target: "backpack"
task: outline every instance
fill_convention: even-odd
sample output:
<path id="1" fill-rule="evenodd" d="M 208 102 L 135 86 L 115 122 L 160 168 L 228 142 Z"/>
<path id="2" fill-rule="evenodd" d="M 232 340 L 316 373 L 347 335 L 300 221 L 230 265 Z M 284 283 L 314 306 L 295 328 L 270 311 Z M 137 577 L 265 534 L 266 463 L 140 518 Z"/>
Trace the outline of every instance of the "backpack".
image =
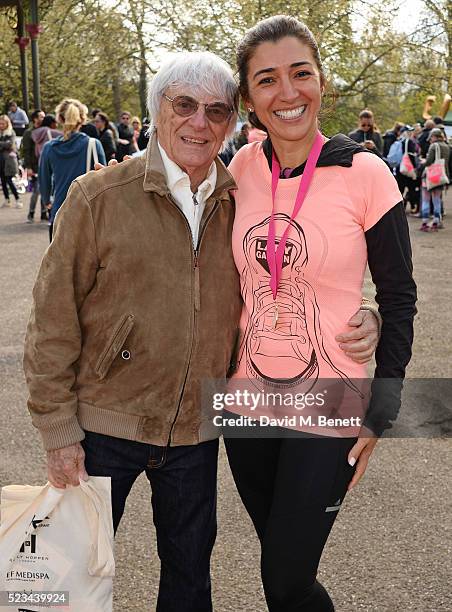
<path id="1" fill-rule="evenodd" d="M 403 149 L 403 145 L 401 140 L 396 140 L 391 146 L 387 156 L 387 160 L 391 167 L 395 168 L 399 165 L 402 160 L 403 154 L 404 153 Z"/>

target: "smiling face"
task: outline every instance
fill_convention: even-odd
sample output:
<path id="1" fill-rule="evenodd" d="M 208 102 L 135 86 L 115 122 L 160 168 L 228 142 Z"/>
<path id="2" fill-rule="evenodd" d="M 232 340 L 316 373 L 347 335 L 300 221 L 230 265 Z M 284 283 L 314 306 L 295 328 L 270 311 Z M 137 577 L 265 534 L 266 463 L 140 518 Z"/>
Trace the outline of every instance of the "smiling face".
<path id="1" fill-rule="evenodd" d="M 317 119 L 321 104 L 323 81 L 310 48 L 293 36 L 287 36 L 276 42 L 264 42 L 257 47 L 248 64 L 248 84 L 249 98 L 245 101 L 248 106 L 253 108 L 260 121 L 267 129 L 273 144 L 314 138 L 318 125 Z"/>
<path id="2" fill-rule="evenodd" d="M 2 119 L 0 119 L 0 131 L 2 131 L 6 130 L 8 126 L 6 121 Z"/>
<path id="3" fill-rule="evenodd" d="M 374 121 L 372 117 L 364 117 L 366 116 L 359 118 L 359 127 L 363 132 L 367 133 L 367 132 L 372 130 L 374 126 Z"/>
<path id="4" fill-rule="evenodd" d="M 225 138 L 229 122 L 217 123 L 207 120 L 204 104 L 209 104 L 226 101 L 202 92 L 195 92 L 188 87 L 171 87 L 164 94 L 171 98 L 182 95 L 192 97 L 200 103 L 196 112 L 187 118 L 176 114 L 170 101 L 162 95 L 160 110 L 156 122 L 158 140 L 170 159 L 191 176 L 195 174 L 197 178 L 202 177 L 199 182 L 204 180 L 213 161 L 217 155 Z"/>

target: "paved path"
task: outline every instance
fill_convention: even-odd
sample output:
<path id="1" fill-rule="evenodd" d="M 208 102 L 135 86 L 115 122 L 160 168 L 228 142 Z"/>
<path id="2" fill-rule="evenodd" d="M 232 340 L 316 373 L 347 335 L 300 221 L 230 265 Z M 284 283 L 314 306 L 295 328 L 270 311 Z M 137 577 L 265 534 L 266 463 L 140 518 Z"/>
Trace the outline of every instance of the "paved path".
<path id="1" fill-rule="evenodd" d="M 336 523 L 322 560 L 320 578 L 331 591 L 339 612 L 362 610 L 369 612 L 451 612 L 452 540 L 452 445 L 450 439 L 422 439 L 384 440 L 378 444 L 364 481 L 347 499 Z M 0 433 L 1 460 L 0 465 L 0 486 L 12 483 L 40 484 L 45 482 L 44 456 L 37 433 L 32 427 L 26 408 L 26 391 L 21 367 L 22 345 L 30 304 L 31 290 L 41 256 L 47 244 L 47 225 L 38 223 L 25 225 L 26 211 L 0 209 L 0 407 L 2 418 Z M 416 320 L 416 340 L 413 359 L 409 372 L 410 376 L 452 377 L 452 201 L 449 197 L 450 216 L 445 219 L 446 229 L 435 235 L 416 232 L 420 220 L 410 218 L 416 275 L 419 291 L 419 314 Z M 219 533 L 212 564 L 215 612 L 262 612 L 266 610 L 260 587 L 258 545 L 249 520 L 240 503 L 222 450 L 219 468 Z M 133 490 L 116 540 L 117 574 L 115 585 L 115 612 L 153 610 L 159 570 L 146 478 L 140 478 Z M 371 292 L 371 284 L 366 281 L 366 291 Z"/>

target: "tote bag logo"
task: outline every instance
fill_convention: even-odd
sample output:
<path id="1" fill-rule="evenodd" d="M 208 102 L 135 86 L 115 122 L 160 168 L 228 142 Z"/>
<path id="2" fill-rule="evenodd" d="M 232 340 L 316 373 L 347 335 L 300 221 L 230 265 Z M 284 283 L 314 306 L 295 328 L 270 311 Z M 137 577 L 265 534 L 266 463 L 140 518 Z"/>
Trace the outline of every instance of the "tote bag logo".
<path id="1" fill-rule="evenodd" d="M 29 538 L 23 543 L 20 549 L 21 554 L 26 552 L 30 554 L 35 554 L 36 552 L 36 536 L 35 534 L 31 534 Z"/>

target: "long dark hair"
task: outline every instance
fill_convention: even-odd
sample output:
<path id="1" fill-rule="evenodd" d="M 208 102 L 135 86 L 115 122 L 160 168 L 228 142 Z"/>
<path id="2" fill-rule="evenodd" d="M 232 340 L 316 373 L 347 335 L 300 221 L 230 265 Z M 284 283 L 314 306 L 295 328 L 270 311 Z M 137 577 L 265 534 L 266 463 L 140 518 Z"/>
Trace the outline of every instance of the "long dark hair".
<path id="1" fill-rule="evenodd" d="M 109 129 L 111 130 L 109 123 L 109 119 L 108 115 L 103 112 L 99 111 L 96 115 L 96 117 L 98 117 L 105 123 L 105 127 L 102 129 Z"/>
<path id="2" fill-rule="evenodd" d="M 239 90 L 242 98 L 249 99 L 248 76 L 249 63 L 259 45 L 266 42 L 271 42 L 275 43 L 288 36 L 296 38 L 303 44 L 310 48 L 319 72 L 322 85 L 326 84 L 326 79 L 319 51 L 318 45 L 312 33 L 305 24 L 293 17 L 282 15 L 279 15 L 270 17 L 259 22 L 252 28 L 246 32 L 243 38 L 237 47 L 236 60 L 239 78 Z M 259 120 L 255 112 L 248 112 L 248 117 L 249 121 L 253 126 L 266 131 L 265 127 Z"/>

